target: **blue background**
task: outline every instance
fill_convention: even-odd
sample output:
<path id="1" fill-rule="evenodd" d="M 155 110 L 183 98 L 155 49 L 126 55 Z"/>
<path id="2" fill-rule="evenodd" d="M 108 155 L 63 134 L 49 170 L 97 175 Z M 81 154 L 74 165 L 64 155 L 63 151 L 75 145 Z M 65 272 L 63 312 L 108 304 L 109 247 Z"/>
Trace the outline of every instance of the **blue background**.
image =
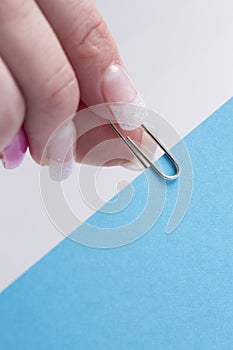
<path id="1" fill-rule="evenodd" d="M 96 349 L 172 350 L 195 349 L 228 350 L 233 348 L 233 196 L 232 177 L 233 173 L 232 154 L 233 145 L 232 130 L 233 98 L 184 139 L 190 153 L 194 174 L 194 187 L 192 199 L 188 212 L 180 226 L 170 235 L 165 234 L 165 228 L 174 203 L 172 196 L 175 190 L 171 185 L 164 210 L 159 220 L 147 234 L 137 241 L 121 248 L 105 250 L 84 247 L 66 239 L 2 293 L 0 300 L 0 349 L 67 349 L 91 350 Z M 99 217 L 98 213 L 90 220 L 98 225 Z M 141 204 L 134 201 L 135 209 Z M 135 184 L 141 184 L 138 178 Z"/>

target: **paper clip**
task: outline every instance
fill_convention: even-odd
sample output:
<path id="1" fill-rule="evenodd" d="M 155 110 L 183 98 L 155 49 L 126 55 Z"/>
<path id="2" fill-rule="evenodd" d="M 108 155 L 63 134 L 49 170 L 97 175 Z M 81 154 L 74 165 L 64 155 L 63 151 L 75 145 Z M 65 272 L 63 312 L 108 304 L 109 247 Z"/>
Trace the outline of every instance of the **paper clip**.
<path id="1" fill-rule="evenodd" d="M 168 157 L 175 168 L 177 172 L 173 175 L 167 175 L 164 173 L 156 166 L 154 164 L 149 158 L 132 139 L 128 136 L 124 137 L 114 124 L 110 121 L 110 124 L 116 133 L 124 142 L 128 147 L 131 152 L 140 162 L 146 169 L 150 166 L 151 166 L 153 170 L 163 178 L 170 181 L 174 180 L 178 178 L 181 172 L 181 168 L 177 161 L 175 159 L 168 150 L 155 135 L 150 132 L 147 127 L 143 124 L 141 126 L 147 133 L 159 146 L 164 152 L 167 157 Z"/>

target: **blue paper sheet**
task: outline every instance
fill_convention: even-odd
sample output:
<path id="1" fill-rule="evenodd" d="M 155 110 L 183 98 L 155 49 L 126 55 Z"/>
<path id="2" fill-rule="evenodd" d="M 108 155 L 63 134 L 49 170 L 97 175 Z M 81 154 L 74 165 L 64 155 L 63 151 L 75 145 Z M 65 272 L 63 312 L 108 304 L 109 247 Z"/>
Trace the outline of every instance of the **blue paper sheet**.
<path id="1" fill-rule="evenodd" d="M 233 191 L 232 183 L 233 173 L 232 155 L 233 143 L 232 134 L 233 98 L 223 106 L 184 139 L 190 153 L 194 174 L 194 188 L 190 207 L 183 221 L 171 235 L 164 234 L 168 218 L 174 204 L 172 187 L 168 189 L 168 196 L 164 210 L 159 220 L 145 236 L 133 243 L 117 249 L 101 250 L 78 245 L 67 238 L 12 285 L 2 293 L 0 300 L 0 348 L 6 350 L 48 349 L 111 350 L 198 350 L 202 349 L 219 350 L 229 350 L 233 348 Z M 90 220 L 97 225 L 101 216 L 97 212 Z M 137 180 L 138 190 L 142 181 L 141 175 Z M 139 204 L 135 201 L 135 211 Z"/>

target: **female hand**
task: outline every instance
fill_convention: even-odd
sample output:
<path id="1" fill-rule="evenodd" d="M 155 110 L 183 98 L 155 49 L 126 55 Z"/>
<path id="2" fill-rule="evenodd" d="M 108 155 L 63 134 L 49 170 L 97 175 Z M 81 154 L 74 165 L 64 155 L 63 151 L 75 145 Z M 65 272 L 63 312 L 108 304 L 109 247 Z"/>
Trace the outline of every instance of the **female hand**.
<path id="1" fill-rule="evenodd" d="M 91 131 L 83 137 L 75 148 L 67 154 L 61 176 L 58 176 L 57 168 L 63 155 L 62 149 L 69 143 L 75 132 L 75 123 L 72 117 L 81 105 L 81 101 L 87 106 L 110 102 L 121 102 L 142 104 L 141 98 L 124 67 L 116 45 L 107 27 L 92 0 L 58 0 L 54 1 L 42 0 L 33 1 L 29 0 L 1 0 L 0 5 L 0 151 L 4 166 L 8 169 L 18 166 L 22 160 L 27 148 L 27 141 L 33 159 L 40 165 L 43 151 L 50 136 L 59 125 L 67 121 L 55 136 L 51 147 L 48 147 L 45 165 L 49 165 L 51 177 L 58 181 L 68 176 L 72 167 L 73 159 L 80 160 L 79 154 L 83 150 L 88 151 L 89 144 L 92 147 L 103 139 L 114 137 L 114 133 L 109 125 L 104 125 L 98 133 Z M 142 139 L 142 130 L 134 127 L 130 132 L 132 138 L 140 143 Z M 129 121 L 138 126 L 142 123 L 140 116 L 132 114 Z M 126 116 L 118 115 L 120 121 L 128 120 Z M 114 159 L 111 165 L 122 163 L 119 159 Z M 124 151 L 120 150 L 121 154 L 124 160 Z"/>

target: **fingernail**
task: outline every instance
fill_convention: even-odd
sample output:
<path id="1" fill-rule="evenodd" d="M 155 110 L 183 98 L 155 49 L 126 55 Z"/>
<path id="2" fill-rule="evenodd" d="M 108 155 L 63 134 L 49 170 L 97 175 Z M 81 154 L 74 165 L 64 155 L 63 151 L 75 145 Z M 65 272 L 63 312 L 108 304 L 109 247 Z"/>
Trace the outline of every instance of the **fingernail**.
<path id="1" fill-rule="evenodd" d="M 73 169 L 74 160 L 73 151 L 73 143 L 75 139 L 75 127 L 73 123 L 69 121 L 57 129 L 49 142 L 46 155 L 47 155 L 47 160 L 49 168 L 49 174 L 52 180 L 59 182 L 64 180 L 68 178 L 71 174 Z"/>
<path id="2" fill-rule="evenodd" d="M 105 103 L 115 103 L 120 102 L 124 104 L 116 104 L 111 106 L 112 113 L 122 129 L 127 130 L 133 130 L 140 126 L 143 122 L 145 118 L 145 112 L 144 108 L 140 108 L 140 112 L 134 105 L 140 107 L 144 107 L 145 105 L 141 97 L 133 83 L 128 74 L 124 68 L 118 64 L 113 64 L 105 71 L 104 78 L 102 84 L 102 92 L 104 99 Z M 132 104 L 133 106 L 128 106 L 128 104 Z"/>
<path id="3" fill-rule="evenodd" d="M 141 144 L 139 146 L 142 151 L 148 156 L 150 160 L 154 163 L 156 159 L 156 152 L 158 148 L 156 143 L 154 141 L 147 133 L 143 128 Z M 131 161 L 129 161 L 121 165 L 123 167 L 130 170 L 137 171 L 141 171 L 145 169 L 145 168 L 135 156 L 134 156 Z"/>
<path id="4" fill-rule="evenodd" d="M 3 165 L 5 169 L 13 169 L 18 167 L 22 162 L 24 157 L 27 150 L 28 144 L 27 138 L 23 129 L 21 129 L 14 139 L 11 143 L 11 144 L 6 147 L 1 153 L 1 157 Z"/>

